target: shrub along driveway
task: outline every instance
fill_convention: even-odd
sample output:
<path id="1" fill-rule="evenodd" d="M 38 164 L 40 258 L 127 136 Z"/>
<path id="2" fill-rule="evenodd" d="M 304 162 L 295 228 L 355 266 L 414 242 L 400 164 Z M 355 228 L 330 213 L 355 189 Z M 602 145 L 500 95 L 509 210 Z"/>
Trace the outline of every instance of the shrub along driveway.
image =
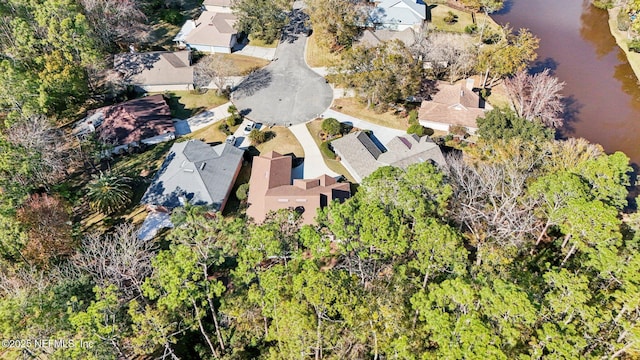
<path id="1" fill-rule="evenodd" d="M 298 9 L 292 12 L 291 23 L 284 32 L 282 40 L 277 48 L 275 60 L 266 67 L 251 74 L 236 88 L 232 95 L 232 100 L 239 110 L 243 112 L 250 119 L 267 124 L 290 125 L 304 123 L 316 117 L 330 106 L 333 95 L 333 91 L 325 79 L 314 72 L 307 66 L 304 60 L 304 53 L 306 38 L 303 34 L 303 24 L 305 15 Z"/>

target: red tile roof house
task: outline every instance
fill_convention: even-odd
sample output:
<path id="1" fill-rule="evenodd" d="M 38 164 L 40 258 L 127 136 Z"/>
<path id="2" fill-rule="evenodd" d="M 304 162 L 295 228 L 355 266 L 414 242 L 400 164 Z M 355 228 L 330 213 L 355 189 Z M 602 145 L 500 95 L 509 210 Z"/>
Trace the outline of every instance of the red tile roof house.
<path id="1" fill-rule="evenodd" d="M 144 92 L 156 92 L 188 90 L 194 90 L 194 68 L 191 64 L 191 51 L 184 50 L 176 52 L 161 51 L 141 53 L 127 53 L 114 55 L 114 69 L 118 71 L 127 85 L 135 86 L 137 90 Z"/>
<path id="2" fill-rule="evenodd" d="M 154 144 L 175 139 L 175 130 L 170 110 L 163 96 L 159 95 L 149 96 L 93 110 L 90 115 L 76 124 L 73 131 L 74 135 L 79 136 L 95 132 L 100 140 L 107 144 L 114 145 L 113 153 L 117 153 L 122 150 L 139 143 Z"/>
<path id="3" fill-rule="evenodd" d="M 318 209 L 327 205 L 330 201 L 335 200 L 343 201 L 351 196 L 349 183 L 339 183 L 332 177 L 324 175 L 314 179 L 296 179 L 292 181 L 292 157 L 284 156 L 276 152 L 272 151 L 266 154 L 254 157 L 249 187 L 247 215 L 257 223 L 263 223 L 269 212 L 289 208 L 294 209 L 302 214 L 302 221 L 305 225 L 314 223 Z"/>
<path id="4" fill-rule="evenodd" d="M 237 31 L 233 28 L 237 18 L 233 13 L 204 11 L 197 20 L 187 20 L 179 32 L 173 40 L 180 46 L 187 47 L 194 50 L 211 53 L 231 53 L 232 48 L 237 44 Z"/>
<path id="5" fill-rule="evenodd" d="M 432 96 L 431 100 L 423 101 L 419 110 L 418 118 L 421 125 L 431 128 L 435 130 L 448 131 L 451 126 L 464 126 L 472 135 L 477 129 L 476 118 L 484 116 L 485 110 L 490 110 L 490 106 L 485 107 L 484 103 L 480 98 L 473 90 L 473 79 L 468 79 L 465 86 L 460 82 L 453 85 L 442 82 L 437 82 L 438 92 Z"/>

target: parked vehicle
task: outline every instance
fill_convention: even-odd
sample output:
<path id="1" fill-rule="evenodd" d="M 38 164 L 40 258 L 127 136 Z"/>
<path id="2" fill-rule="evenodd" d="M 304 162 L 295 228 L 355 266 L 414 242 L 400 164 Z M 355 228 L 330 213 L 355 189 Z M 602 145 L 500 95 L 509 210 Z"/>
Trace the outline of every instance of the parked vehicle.
<path id="1" fill-rule="evenodd" d="M 256 123 L 252 122 L 248 122 L 250 123 L 243 129 L 244 134 L 247 135 L 254 129 L 256 128 Z"/>
<path id="2" fill-rule="evenodd" d="M 235 145 L 236 139 L 237 138 L 233 135 L 229 135 L 226 139 L 226 143 L 233 145 Z"/>

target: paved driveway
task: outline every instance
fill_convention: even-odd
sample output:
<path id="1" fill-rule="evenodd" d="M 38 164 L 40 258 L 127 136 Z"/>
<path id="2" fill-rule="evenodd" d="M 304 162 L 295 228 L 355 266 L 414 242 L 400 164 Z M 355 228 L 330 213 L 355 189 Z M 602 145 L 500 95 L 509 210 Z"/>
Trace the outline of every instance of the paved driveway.
<path id="1" fill-rule="evenodd" d="M 290 127 L 291 132 L 292 132 L 302 146 L 304 150 L 305 157 L 302 165 L 303 178 L 308 179 L 315 178 L 320 176 L 326 174 L 332 177 L 340 176 L 328 168 L 320 151 L 308 129 L 306 124 L 299 124 Z"/>
<path id="2" fill-rule="evenodd" d="M 355 127 L 372 131 L 375 138 L 383 145 L 387 144 L 392 138 L 406 134 L 405 131 L 394 129 L 379 125 L 347 115 L 331 109 L 328 109 L 322 113 L 324 118 L 334 118 L 342 123 L 346 123 Z"/>
<path id="3" fill-rule="evenodd" d="M 239 110 L 244 110 L 247 117 L 253 120 L 267 124 L 292 125 L 306 122 L 316 117 L 329 107 L 333 96 L 331 87 L 326 83 L 325 79 L 310 69 L 304 61 L 304 49 L 307 38 L 303 34 L 305 16 L 300 9 L 293 10 L 291 24 L 285 29 L 282 40 L 278 46 L 276 53 L 276 59 L 266 67 L 251 74 L 242 82 L 232 94 L 232 100 Z"/>

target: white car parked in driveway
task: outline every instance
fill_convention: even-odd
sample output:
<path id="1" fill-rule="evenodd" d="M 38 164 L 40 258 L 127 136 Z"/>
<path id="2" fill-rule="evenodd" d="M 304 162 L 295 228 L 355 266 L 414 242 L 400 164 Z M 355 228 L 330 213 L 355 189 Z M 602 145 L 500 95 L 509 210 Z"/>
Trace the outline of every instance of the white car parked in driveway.
<path id="1" fill-rule="evenodd" d="M 261 123 L 257 123 L 250 121 L 245 127 L 243 130 L 244 134 L 247 135 L 253 130 L 256 129 L 260 129 L 262 125 Z"/>
<path id="2" fill-rule="evenodd" d="M 252 122 L 249 122 L 245 127 L 243 130 L 243 133 L 246 135 L 248 135 L 252 130 L 256 128 L 256 123 Z"/>

